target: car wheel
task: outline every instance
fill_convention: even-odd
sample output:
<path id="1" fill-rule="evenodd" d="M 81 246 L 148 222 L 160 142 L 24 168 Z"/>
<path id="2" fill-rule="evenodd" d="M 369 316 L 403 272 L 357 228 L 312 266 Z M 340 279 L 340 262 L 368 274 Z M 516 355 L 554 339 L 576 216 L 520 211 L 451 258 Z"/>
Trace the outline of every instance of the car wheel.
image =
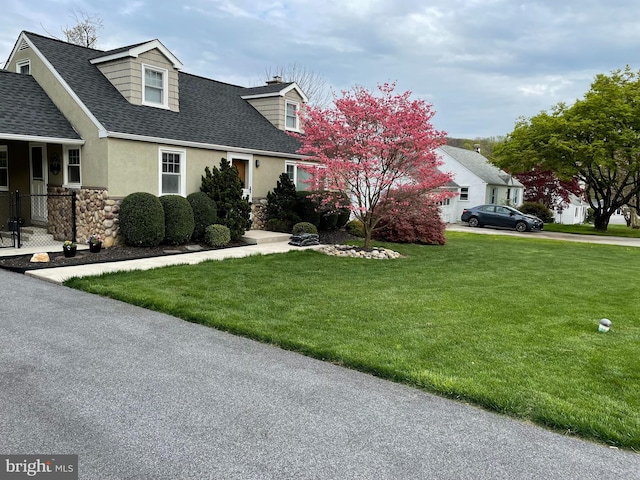
<path id="1" fill-rule="evenodd" d="M 516 231 L 520 232 L 524 232 L 527 231 L 528 228 L 526 223 L 521 221 L 519 222 L 517 222 L 515 226 Z"/>
<path id="2" fill-rule="evenodd" d="M 479 222 L 477 218 L 475 217 L 471 217 L 468 222 L 470 227 L 477 227 L 479 226 Z"/>

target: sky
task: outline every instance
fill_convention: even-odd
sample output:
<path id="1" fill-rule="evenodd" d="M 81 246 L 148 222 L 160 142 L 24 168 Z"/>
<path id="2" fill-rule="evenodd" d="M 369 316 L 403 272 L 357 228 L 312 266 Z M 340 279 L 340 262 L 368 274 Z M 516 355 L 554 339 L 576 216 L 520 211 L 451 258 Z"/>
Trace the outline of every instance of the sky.
<path id="1" fill-rule="evenodd" d="M 116 0 L 3 0 L 0 34 L 0 67 L 8 58 L 21 30 L 63 38 L 62 28 L 75 25 L 74 12 L 84 12 L 102 19 L 97 48 L 107 50 L 158 38 L 184 65 L 181 71 L 237 85 L 256 86 L 267 80 L 266 71 L 293 64 L 321 77 L 336 96 L 358 84 L 372 90 L 384 82 L 396 82 L 397 92 L 411 91 L 413 96 L 433 104 L 433 125 L 451 137 L 472 139 L 504 136 L 511 132 L 517 119 L 534 115 L 561 102 L 570 104 L 587 93 L 595 76 L 630 66 L 635 71 L 640 70 L 640 3 L 636 0 L 315 0 Z"/>

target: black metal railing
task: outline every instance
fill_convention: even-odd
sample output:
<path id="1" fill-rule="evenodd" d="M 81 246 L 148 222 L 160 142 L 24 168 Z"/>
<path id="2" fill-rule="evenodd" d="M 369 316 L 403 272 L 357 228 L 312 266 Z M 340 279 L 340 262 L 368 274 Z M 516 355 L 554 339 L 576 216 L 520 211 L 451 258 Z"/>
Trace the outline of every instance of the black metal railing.
<path id="1" fill-rule="evenodd" d="M 6 219 L 4 222 L 0 221 L 0 248 L 47 247 L 68 240 L 76 241 L 76 199 L 75 192 L 64 193 L 34 194 L 23 194 L 17 190 L 13 192 L 0 192 L 0 219 Z"/>

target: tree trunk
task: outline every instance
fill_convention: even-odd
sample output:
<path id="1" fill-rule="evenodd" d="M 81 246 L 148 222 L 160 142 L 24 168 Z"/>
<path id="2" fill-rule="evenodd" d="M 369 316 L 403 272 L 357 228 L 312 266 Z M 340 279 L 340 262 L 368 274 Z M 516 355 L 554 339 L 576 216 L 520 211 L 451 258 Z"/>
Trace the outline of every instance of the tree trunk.
<path id="1" fill-rule="evenodd" d="M 640 229 L 640 218 L 638 215 L 637 209 L 630 206 L 629 211 L 629 217 L 628 226 L 629 226 L 634 229 Z"/>
<path id="2" fill-rule="evenodd" d="M 594 213 L 594 226 L 595 230 L 605 232 L 607 231 L 610 218 L 610 216 L 605 215 L 600 212 L 596 211 Z"/>

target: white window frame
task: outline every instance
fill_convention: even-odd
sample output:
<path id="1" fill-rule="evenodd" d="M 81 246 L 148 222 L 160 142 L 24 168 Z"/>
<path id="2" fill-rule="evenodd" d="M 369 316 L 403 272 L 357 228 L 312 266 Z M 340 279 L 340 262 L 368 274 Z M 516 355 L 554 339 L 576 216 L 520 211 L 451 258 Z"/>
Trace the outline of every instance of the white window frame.
<path id="1" fill-rule="evenodd" d="M 301 191 L 305 190 L 310 187 L 308 184 L 304 184 L 303 190 L 299 190 L 298 185 L 298 168 L 301 166 L 314 166 L 320 168 L 326 168 L 314 163 L 307 162 L 303 162 L 285 161 L 285 173 L 289 174 L 288 170 L 291 166 L 293 169 L 293 179 L 291 179 L 295 186 L 297 191 Z"/>
<path id="2" fill-rule="evenodd" d="M 82 161 L 81 157 L 82 155 L 80 147 L 73 147 L 65 146 L 63 154 L 63 186 L 70 188 L 80 188 L 82 181 L 82 167 L 81 169 Z M 69 162 L 69 150 L 78 150 L 78 158 L 79 182 L 71 182 L 69 178 L 69 167 L 71 166 Z"/>
<path id="3" fill-rule="evenodd" d="M 142 104 L 144 105 L 168 109 L 168 78 L 169 74 L 167 69 L 157 67 L 145 64 L 142 64 L 142 80 L 141 84 L 142 88 Z M 148 70 L 162 74 L 162 99 L 160 103 L 146 99 L 146 73 Z"/>
<path id="4" fill-rule="evenodd" d="M 299 131 L 300 121 L 298 115 L 300 104 L 297 102 L 289 100 L 285 100 L 285 129 L 291 131 Z M 288 118 L 293 118 L 288 115 L 288 106 L 291 105 L 295 107 L 295 115 L 293 116 L 295 123 L 294 127 L 289 127 L 287 122 Z"/>
<path id="5" fill-rule="evenodd" d="M 30 75 L 31 74 L 31 70 L 30 59 L 25 59 L 16 62 L 16 72 L 19 73 L 24 74 L 26 73 L 22 72 L 22 68 L 26 66 L 28 68 L 28 72 L 26 74 Z"/>
<path id="6" fill-rule="evenodd" d="M 159 196 L 168 195 L 178 195 L 186 197 L 186 150 L 166 147 L 160 147 L 158 156 L 159 164 L 159 180 L 158 188 Z M 180 172 L 178 173 L 179 177 L 179 192 L 163 192 L 162 185 L 163 175 L 165 174 L 163 171 L 163 154 L 170 154 L 179 155 L 180 160 L 179 165 Z"/>
<path id="7" fill-rule="evenodd" d="M 5 153 L 7 163 L 6 167 L 0 166 L 0 170 L 4 170 L 6 171 L 7 183 L 6 185 L 0 185 L 0 191 L 9 191 L 9 164 L 8 147 L 6 146 L 0 146 L 0 153 Z"/>
<path id="8" fill-rule="evenodd" d="M 460 190 L 459 201 L 469 201 L 469 187 L 467 186 L 465 187 L 460 187 Z"/>

